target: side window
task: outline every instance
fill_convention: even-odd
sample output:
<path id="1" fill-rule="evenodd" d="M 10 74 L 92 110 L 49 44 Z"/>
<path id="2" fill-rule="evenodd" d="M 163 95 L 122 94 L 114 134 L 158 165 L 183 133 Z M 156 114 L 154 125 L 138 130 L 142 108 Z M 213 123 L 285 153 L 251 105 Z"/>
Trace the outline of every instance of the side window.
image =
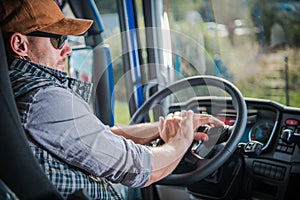
<path id="1" fill-rule="evenodd" d="M 104 31 L 103 31 L 102 35 L 104 39 L 103 43 L 109 47 L 110 51 L 113 70 L 114 82 L 114 96 L 115 100 L 114 107 L 114 119 L 116 125 L 121 124 L 128 124 L 130 119 L 128 104 L 126 96 L 126 90 L 124 74 L 124 68 L 122 56 L 123 53 L 122 46 L 119 18 L 116 1 L 108 0 L 96 0 L 95 2 L 99 10 L 103 26 Z"/>
<path id="2" fill-rule="evenodd" d="M 92 50 L 88 47 L 86 47 L 85 41 L 83 36 L 68 36 L 68 42 L 71 47 L 73 51 L 68 63 L 67 64 L 67 70 L 70 76 L 74 78 L 82 80 L 86 82 L 90 82 L 92 79 L 92 65 L 93 55 Z M 75 17 L 69 5 L 66 1 L 57 1 L 58 5 L 62 8 L 63 13 L 68 17 L 72 18 L 76 18 Z"/>
<path id="3" fill-rule="evenodd" d="M 171 0 L 169 1 L 164 1 L 165 10 L 168 16 L 172 41 L 173 56 L 173 61 L 176 74 L 179 78 L 191 76 L 196 75 L 209 74 L 213 74 L 212 57 L 214 46 L 217 44 L 209 44 L 210 48 L 208 49 L 205 42 L 205 37 L 207 36 L 205 32 L 205 25 L 202 13 L 200 12 L 204 5 L 204 1 L 189 1 Z M 211 29 L 215 26 L 212 23 L 210 27 Z M 208 27 L 211 24 L 207 24 Z"/>

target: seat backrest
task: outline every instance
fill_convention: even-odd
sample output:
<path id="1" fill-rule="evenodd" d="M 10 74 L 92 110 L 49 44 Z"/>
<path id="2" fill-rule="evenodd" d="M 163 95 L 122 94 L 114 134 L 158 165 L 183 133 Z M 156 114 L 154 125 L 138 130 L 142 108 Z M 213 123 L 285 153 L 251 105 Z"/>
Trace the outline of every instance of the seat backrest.
<path id="1" fill-rule="evenodd" d="M 2 33 L 0 29 L 0 104 L 1 108 L 0 115 L 0 158 L 1 162 L 0 167 L 0 178 L 16 195 L 19 199 L 63 199 L 60 194 L 45 175 L 35 159 L 29 146 L 19 118 L 17 108 L 14 99 L 8 72 L 7 61 L 3 41 Z"/>

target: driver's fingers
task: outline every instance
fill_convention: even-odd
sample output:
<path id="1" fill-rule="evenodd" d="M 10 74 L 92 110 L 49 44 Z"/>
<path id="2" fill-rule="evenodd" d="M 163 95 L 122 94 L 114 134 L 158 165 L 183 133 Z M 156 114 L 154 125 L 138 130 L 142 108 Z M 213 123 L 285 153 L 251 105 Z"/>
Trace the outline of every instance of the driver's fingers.
<path id="1" fill-rule="evenodd" d="M 183 110 L 181 111 L 177 111 L 173 113 L 169 113 L 166 118 L 166 119 L 171 120 L 175 120 L 180 121 L 184 119 L 187 115 L 187 111 Z"/>
<path id="2" fill-rule="evenodd" d="M 174 116 L 181 116 L 181 112 L 177 111 L 175 113 L 174 111 Z"/>
<path id="3" fill-rule="evenodd" d="M 174 114 L 175 113 L 170 113 L 166 116 L 166 120 L 167 119 L 173 118 Z"/>
<path id="4" fill-rule="evenodd" d="M 225 125 L 224 122 L 216 118 L 211 115 L 205 114 L 199 114 L 195 113 L 194 116 L 194 122 L 197 127 L 196 128 L 201 125 L 210 124 L 208 125 L 215 126 L 223 126 Z"/>
<path id="5" fill-rule="evenodd" d="M 173 116 L 174 118 L 181 119 L 184 117 L 183 114 L 182 110 L 181 112 L 177 111 L 176 111 Z"/>
<path id="6" fill-rule="evenodd" d="M 193 121 L 194 127 L 195 129 L 202 125 L 209 125 L 213 127 L 216 126 L 223 126 L 225 125 L 224 122 L 208 114 L 204 114 L 194 113 L 193 116 Z M 184 110 L 180 111 L 177 111 L 173 113 L 169 113 L 165 119 L 168 120 L 175 120 L 180 121 L 186 118 L 188 111 Z M 191 110 L 190 112 L 192 112 Z"/>
<path id="7" fill-rule="evenodd" d="M 165 120 L 164 119 L 163 117 L 159 117 L 159 125 L 158 126 L 159 132 L 162 132 L 164 125 Z"/>
<path id="8" fill-rule="evenodd" d="M 199 140 L 208 141 L 209 140 L 209 136 L 205 133 L 201 132 L 195 132 L 194 135 L 194 139 L 198 141 Z"/>

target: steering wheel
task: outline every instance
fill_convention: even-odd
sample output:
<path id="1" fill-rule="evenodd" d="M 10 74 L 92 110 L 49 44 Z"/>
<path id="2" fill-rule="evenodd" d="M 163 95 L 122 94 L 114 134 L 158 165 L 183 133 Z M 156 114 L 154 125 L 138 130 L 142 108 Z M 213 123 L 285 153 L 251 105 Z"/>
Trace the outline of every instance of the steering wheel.
<path id="1" fill-rule="evenodd" d="M 241 139 L 245 129 L 247 120 L 247 109 L 245 101 L 240 91 L 230 82 L 222 78 L 211 76 L 195 76 L 180 80 L 157 92 L 146 101 L 134 114 L 131 119 L 130 124 L 139 123 L 144 119 L 144 115 L 151 109 L 160 102 L 166 97 L 173 93 L 184 89 L 189 87 L 200 86 L 212 86 L 223 89 L 231 96 L 232 100 L 232 104 L 236 110 L 236 118 L 235 123 L 231 126 L 227 126 L 226 131 L 228 136 L 227 141 L 222 149 L 216 153 L 213 157 L 209 158 L 202 158 L 195 156 L 194 163 L 196 167 L 191 171 L 186 172 L 182 173 L 173 173 L 158 182 L 159 184 L 174 185 L 188 185 L 199 181 L 206 177 L 212 173 L 224 164 L 233 153 L 236 149 Z M 186 153 L 185 156 L 190 155 L 192 153 Z M 189 152 L 191 152 L 194 147 L 191 147 Z M 208 133 L 209 137 L 211 138 L 210 134 Z"/>

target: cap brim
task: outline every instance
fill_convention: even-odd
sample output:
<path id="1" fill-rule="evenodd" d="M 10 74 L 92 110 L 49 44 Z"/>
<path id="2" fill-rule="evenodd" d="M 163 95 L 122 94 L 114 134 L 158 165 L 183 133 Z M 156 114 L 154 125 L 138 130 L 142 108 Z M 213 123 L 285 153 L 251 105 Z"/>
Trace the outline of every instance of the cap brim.
<path id="1" fill-rule="evenodd" d="M 57 22 L 46 27 L 44 27 L 40 29 L 37 30 L 39 31 L 53 34 L 62 35 L 80 35 L 84 33 L 89 29 L 93 22 L 93 20 L 79 19 L 67 18 L 65 18 Z"/>

